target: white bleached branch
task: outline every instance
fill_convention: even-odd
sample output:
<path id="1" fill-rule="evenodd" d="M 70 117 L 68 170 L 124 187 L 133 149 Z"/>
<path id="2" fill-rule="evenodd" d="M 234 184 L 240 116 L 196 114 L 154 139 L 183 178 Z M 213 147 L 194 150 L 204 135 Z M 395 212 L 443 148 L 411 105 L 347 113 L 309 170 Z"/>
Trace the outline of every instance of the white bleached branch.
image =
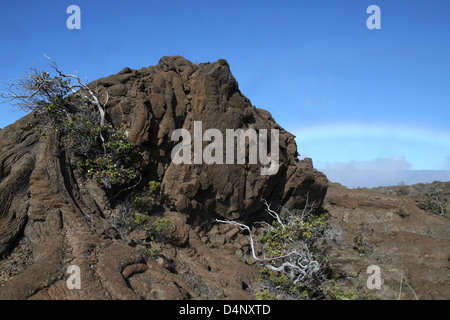
<path id="1" fill-rule="evenodd" d="M 316 272 L 320 270 L 320 264 L 311 253 L 307 243 L 302 241 L 294 241 L 291 237 L 287 237 L 288 244 L 290 243 L 286 253 L 278 256 L 267 257 L 263 251 L 263 256 L 257 256 L 254 241 L 254 236 L 249 226 L 240 222 L 229 220 L 214 219 L 213 222 L 218 223 L 226 223 L 237 227 L 241 230 L 246 230 L 249 235 L 249 241 L 252 257 L 263 266 L 274 271 L 283 273 L 293 280 L 293 284 L 310 279 Z M 270 204 L 264 199 L 261 200 L 265 206 L 265 211 L 274 219 L 278 222 L 283 232 L 292 227 L 292 223 L 296 223 L 310 215 L 316 207 L 314 202 L 311 206 L 308 204 L 309 198 L 307 195 L 305 208 L 299 217 L 287 210 L 287 217 L 283 218 L 280 214 L 270 208 Z M 261 224 L 273 229 L 274 227 L 263 221 L 256 223 Z"/>

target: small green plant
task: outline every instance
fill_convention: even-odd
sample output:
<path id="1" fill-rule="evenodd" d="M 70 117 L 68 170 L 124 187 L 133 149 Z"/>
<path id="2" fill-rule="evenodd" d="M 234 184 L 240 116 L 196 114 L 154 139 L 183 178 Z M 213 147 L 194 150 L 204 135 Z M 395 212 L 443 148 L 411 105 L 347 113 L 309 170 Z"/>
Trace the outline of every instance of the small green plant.
<path id="1" fill-rule="evenodd" d="M 405 218 L 409 217 L 411 213 L 410 212 L 407 208 L 406 205 L 406 201 L 404 201 L 402 205 L 395 211 L 400 217 Z"/>
<path id="2" fill-rule="evenodd" d="M 367 244 L 365 241 L 363 236 L 361 235 L 356 235 L 353 237 L 353 241 L 355 245 L 353 248 L 361 255 L 364 255 L 366 252 L 367 248 Z"/>
<path id="3" fill-rule="evenodd" d="M 333 300 L 378 300 L 381 298 L 378 296 L 374 296 L 365 288 L 356 284 L 350 289 L 346 290 L 339 286 L 334 279 L 332 279 L 327 281 L 323 283 L 323 288 L 327 298 Z"/>
<path id="4" fill-rule="evenodd" d="M 156 216 L 153 211 L 157 207 L 158 203 L 160 188 L 160 183 L 155 181 L 150 181 L 147 187 L 141 192 L 134 194 L 131 198 L 127 212 L 125 216 L 125 223 L 130 230 L 139 230 L 144 232 L 147 236 L 147 241 L 165 242 L 168 238 L 175 227 L 175 223 L 171 220 L 167 218 Z M 154 257 L 159 254 L 146 244 L 141 243 L 137 248 L 146 256 Z M 151 250 L 151 256 L 144 250 Z"/>
<path id="5" fill-rule="evenodd" d="M 158 196 L 159 196 L 160 189 L 161 183 L 154 181 L 150 181 L 144 191 L 136 194 L 132 196 L 131 200 L 131 204 L 132 210 L 139 212 L 148 212 L 152 211 L 157 203 Z"/>
<path id="6" fill-rule="evenodd" d="M 417 233 L 422 236 L 431 237 L 433 236 L 433 233 L 431 229 L 426 229 L 428 230 L 419 230 Z"/>
<path id="7" fill-rule="evenodd" d="M 149 235 L 151 239 L 151 240 L 156 241 L 164 242 L 170 234 L 170 233 L 175 227 L 175 223 L 171 220 L 167 218 L 163 218 L 159 217 L 158 218 L 152 219 L 151 222 L 146 225 L 144 229 Z"/>
<path id="8" fill-rule="evenodd" d="M 152 247 L 152 242 L 164 243 L 168 238 L 173 230 L 175 226 L 174 222 L 167 218 L 150 216 L 150 215 L 139 213 L 134 213 L 133 218 L 128 221 L 134 225 L 134 229 L 138 229 L 144 231 L 146 235 L 146 241 L 138 241 L 136 248 L 145 258 L 151 259 L 155 258 L 160 255 L 160 251 Z"/>
<path id="9" fill-rule="evenodd" d="M 281 272 L 272 270 L 266 267 L 263 267 L 260 271 L 262 278 L 260 279 L 267 279 L 276 287 L 283 287 L 285 288 L 290 286 L 291 284 L 287 275 Z"/>
<path id="10" fill-rule="evenodd" d="M 152 212 L 158 204 L 160 182 L 150 181 L 147 187 L 141 192 L 133 194 L 129 203 L 129 208 L 127 213 L 126 222 L 132 225 L 132 227 L 138 227 L 142 225 L 147 222 Z"/>
<path id="11" fill-rule="evenodd" d="M 260 291 L 262 292 L 257 292 L 255 295 L 255 299 L 258 300 L 276 300 L 276 298 L 270 294 L 269 290 L 265 289 L 267 290 Z"/>
<path id="12" fill-rule="evenodd" d="M 146 224 L 149 220 L 150 219 L 150 215 L 143 213 L 133 211 L 128 218 L 127 222 L 136 226 L 142 226 Z"/>
<path id="13" fill-rule="evenodd" d="M 157 249 L 152 248 L 148 246 L 142 245 L 137 245 L 136 248 L 137 251 L 143 256 L 148 259 L 152 259 L 160 255 L 160 251 Z"/>
<path id="14" fill-rule="evenodd" d="M 334 279 L 331 279 L 326 282 L 323 286 L 325 292 L 327 297 L 332 300 L 357 300 L 357 290 L 353 289 L 354 290 L 345 290 L 338 286 Z"/>
<path id="15" fill-rule="evenodd" d="M 284 272 L 276 271 L 263 267 L 260 271 L 261 277 L 257 280 L 264 286 L 271 288 L 258 292 L 264 296 L 268 296 L 272 297 L 272 300 L 275 300 L 277 296 L 288 296 L 297 300 L 305 300 L 310 298 L 310 292 L 313 291 L 311 287 L 307 285 L 298 283 L 294 283 Z M 276 290 L 272 289 L 276 288 Z"/>

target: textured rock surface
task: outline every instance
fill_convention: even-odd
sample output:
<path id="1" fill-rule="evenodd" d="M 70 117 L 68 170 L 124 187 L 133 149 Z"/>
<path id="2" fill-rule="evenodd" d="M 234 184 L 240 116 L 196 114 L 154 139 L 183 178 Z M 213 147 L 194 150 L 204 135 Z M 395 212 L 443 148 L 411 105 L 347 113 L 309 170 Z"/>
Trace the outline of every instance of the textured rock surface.
<path id="1" fill-rule="evenodd" d="M 298 161 L 294 137 L 278 126 L 267 111 L 257 109 L 242 95 L 226 61 L 196 65 L 180 57 L 163 57 L 158 65 L 138 70 L 124 69 L 116 75 L 94 81 L 91 85 L 99 90 L 101 96 L 106 99 L 105 90 L 110 95 L 106 113 L 112 122 L 126 127 L 130 140 L 135 143 L 143 157 L 142 171 L 145 180 L 161 180 L 167 215 L 176 225 L 167 244 L 155 244 L 163 255 L 158 261 L 145 261 L 135 248 L 127 245 L 112 230 L 109 218 L 114 211 L 102 190 L 95 184 L 84 180 L 74 168 L 73 161 L 60 147 L 55 137 L 50 135 L 45 139 L 27 125 L 38 121 L 32 113 L 0 131 L 0 299 L 200 299 L 251 298 L 248 287 L 257 277 L 254 261 L 248 258 L 248 245 L 244 236 L 226 225 L 209 232 L 212 217 L 231 217 L 249 221 L 258 216 L 261 196 L 288 207 L 302 207 L 306 193 L 320 205 L 326 193 L 327 178 L 313 168 L 311 161 Z M 280 170 L 274 176 L 261 176 L 257 165 L 176 165 L 171 162 L 171 151 L 175 143 L 170 138 L 174 129 L 184 128 L 192 131 L 193 121 L 203 121 L 203 128 L 232 129 L 239 128 L 280 129 Z M 70 290 L 66 287 L 67 269 L 71 265 L 80 266 L 82 289 Z"/>
<path id="2" fill-rule="evenodd" d="M 320 204 L 326 191 L 327 178 L 314 169 L 311 161 L 298 161 L 296 144 L 293 135 L 282 129 L 272 118 L 269 112 L 257 108 L 241 93 L 226 61 L 220 60 L 216 62 L 196 65 L 180 57 L 163 57 L 157 66 L 138 70 L 123 69 L 118 75 L 94 81 L 100 91 L 107 90 L 110 96 L 108 111 L 115 124 L 124 124 L 129 131 L 130 140 L 142 148 L 149 176 L 161 179 L 163 192 L 167 197 L 167 206 L 179 212 L 192 213 L 192 219 L 206 220 L 205 214 L 217 214 L 223 217 L 244 219 L 260 209 L 260 197 L 270 198 L 274 203 L 300 208 L 304 205 L 305 195 L 309 190 L 311 199 L 315 200 Z M 172 131 L 179 128 L 187 129 L 194 138 L 193 126 L 195 121 L 202 121 L 203 131 L 212 128 L 219 129 L 225 138 L 226 129 L 280 129 L 280 168 L 277 174 L 272 176 L 260 176 L 260 165 L 178 165 L 171 162 L 171 151 L 176 143 L 171 140 Z"/>

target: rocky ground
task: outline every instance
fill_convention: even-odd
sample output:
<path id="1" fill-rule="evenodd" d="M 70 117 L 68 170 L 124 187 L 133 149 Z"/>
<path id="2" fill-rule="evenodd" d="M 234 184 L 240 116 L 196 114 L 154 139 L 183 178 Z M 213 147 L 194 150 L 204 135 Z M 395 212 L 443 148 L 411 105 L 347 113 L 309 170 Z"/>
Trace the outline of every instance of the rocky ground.
<path id="1" fill-rule="evenodd" d="M 421 197 L 408 194 L 402 191 L 410 186 L 399 186 L 369 189 L 348 189 L 336 183 L 332 183 L 328 189 L 325 208 L 332 214 L 332 224 L 339 236 L 333 244 L 332 259 L 336 269 L 342 268 L 339 282 L 349 290 L 358 286 L 363 289 L 370 274 L 366 273 L 368 266 L 375 265 L 380 266 L 383 282 L 381 290 L 372 290 L 371 293 L 383 299 L 450 299 L 450 220 L 448 215 L 441 216 L 421 210 L 416 206 Z M 441 188 L 449 199 L 450 183 L 441 183 L 437 182 L 432 185 Z M 404 210 L 410 214 L 404 218 L 398 213 Z M 359 239 L 363 239 L 362 244 L 355 243 Z"/>
<path id="2" fill-rule="evenodd" d="M 443 217 L 423 211 L 416 206 L 416 198 L 396 195 L 395 187 L 381 190 L 369 189 L 348 189 L 336 183 L 330 183 L 324 206 L 331 214 L 330 232 L 333 233 L 330 253 L 336 285 L 345 293 L 354 298 L 399 299 L 434 299 L 447 300 L 450 296 L 450 222 L 448 216 Z M 57 277 L 36 278 L 40 285 L 26 298 L 33 299 L 81 299 L 85 298 L 114 299 L 253 299 L 258 285 L 260 265 L 251 257 L 247 234 L 233 226 L 225 224 L 215 224 L 209 228 L 193 227 L 186 223 L 186 216 L 178 213 L 168 213 L 169 217 L 176 222 L 176 229 L 168 243 L 155 243 L 153 247 L 161 252 L 158 258 L 146 260 L 120 241 L 103 234 L 99 245 L 87 236 L 83 241 L 64 245 L 65 251 L 60 253 L 59 265 L 69 265 L 76 262 L 75 251 L 84 255 L 89 262 L 83 281 L 83 290 L 68 290 L 65 281 L 67 277 L 62 271 Z M 19 242 L 13 252 L 1 260 L 0 294 L 5 298 L 19 298 L 17 288 L 9 292 L 9 280 L 20 277 L 21 271 L 33 268 L 32 244 L 25 236 Z M 371 265 L 378 265 L 381 270 L 382 285 L 380 290 L 369 290 L 365 284 L 369 276 L 366 269 Z M 403 218 L 396 212 L 405 205 L 410 215 Z M 450 183 L 438 183 L 446 194 L 450 194 Z M 79 230 L 67 238 L 82 236 Z M 363 239 L 361 244 L 356 244 L 355 237 Z"/>

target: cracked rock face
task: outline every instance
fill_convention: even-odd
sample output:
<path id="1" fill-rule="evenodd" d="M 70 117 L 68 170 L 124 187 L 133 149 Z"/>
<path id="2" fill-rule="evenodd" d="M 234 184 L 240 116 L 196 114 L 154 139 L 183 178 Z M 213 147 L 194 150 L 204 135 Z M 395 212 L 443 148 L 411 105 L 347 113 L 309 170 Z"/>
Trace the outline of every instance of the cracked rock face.
<path id="1" fill-rule="evenodd" d="M 162 57 L 157 66 L 138 70 L 124 69 L 117 75 L 96 81 L 95 85 L 102 91 L 108 90 L 109 96 L 108 112 L 116 124 L 124 124 L 129 131 L 129 139 L 140 147 L 146 160 L 144 167 L 149 169 L 147 175 L 160 179 L 167 206 L 174 210 L 190 214 L 192 218 L 204 220 L 211 215 L 218 215 L 223 218 L 252 219 L 250 216 L 261 209 L 259 197 L 270 198 L 274 204 L 281 204 L 291 208 L 302 208 L 308 191 L 311 200 L 321 205 L 326 191 L 327 178 L 314 169 L 310 160 L 299 161 L 294 136 L 283 129 L 273 120 L 269 112 L 257 108 L 239 91 L 237 82 L 231 73 L 228 63 L 223 59 L 216 62 L 196 65 L 181 57 Z M 194 121 L 202 122 L 203 132 L 208 129 L 218 129 L 225 138 L 227 129 L 268 129 L 278 129 L 280 133 L 280 166 L 276 175 L 262 176 L 260 172 L 262 165 L 236 164 L 231 165 L 221 164 L 181 165 L 171 162 L 171 152 L 177 143 L 170 139 L 175 129 L 187 129 L 194 138 Z"/>
<path id="2" fill-rule="evenodd" d="M 260 196 L 289 208 L 303 208 L 308 193 L 309 200 L 321 205 L 326 194 L 327 178 L 314 169 L 310 160 L 298 161 L 294 136 L 281 128 L 267 111 L 255 108 L 241 92 L 225 60 L 196 65 L 181 57 L 162 57 L 158 65 L 138 70 L 124 69 L 115 75 L 97 80 L 90 84 L 105 100 L 108 91 L 107 115 L 114 125 L 125 125 L 130 141 L 137 146 L 143 158 L 142 173 L 148 180 L 160 180 L 167 216 L 176 226 L 171 241 L 160 248 L 164 258 L 160 261 L 145 261 L 136 249 L 126 244 L 120 237 L 111 235 L 110 215 L 113 210 L 102 189 L 92 182 L 86 181 L 72 165 L 73 161 L 59 146 L 55 136 L 51 135 L 44 139 L 26 124 L 37 124 L 39 120 L 32 113 L 0 131 L 0 287 L 0 299 L 169 299 L 226 298 L 237 299 L 252 298 L 247 289 L 257 277 L 254 263 L 245 253 L 247 249 L 245 241 L 231 244 L 230 235 L 239 239 L 244 236 L 225 226 L 217 235 L 209 236 L 209 225 L 212 217 L 240 219 L 247 222 L 258 218 L 261 211 Z M 170 139 L 173 131 L 182 128 L 193 132 L 194 121 L 202 121 L 204 130 L 214 127 L 224 133 L 226 129 L 280 129 L 280 167 L 276 175 L 260 176 L 260 165 L 241 164 L 237 165 L 175 164 L 171 161 L 171 152 L 176 143 Z M 72 265 L 80 266 L 82 287 L 78 290 L 69 290 L 66 285 L 67 268 Z"/>

